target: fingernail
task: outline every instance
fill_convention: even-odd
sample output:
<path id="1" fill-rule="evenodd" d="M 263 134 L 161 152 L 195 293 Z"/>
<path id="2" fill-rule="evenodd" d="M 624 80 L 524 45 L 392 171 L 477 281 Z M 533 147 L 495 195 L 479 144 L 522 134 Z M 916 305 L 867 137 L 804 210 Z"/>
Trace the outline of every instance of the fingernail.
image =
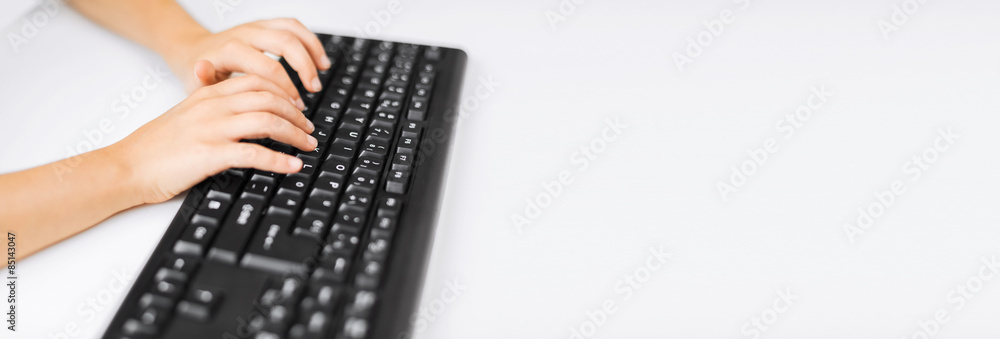
<path id="1" fill-rule="evenodd" d="M 290 157 L 288 161 L 289 166 L 294 169 L 295 173 L 302 169 L 303 163 L 302 165 L 302 160 L 296 157 Z"/>
<path id="2" fill-rule="evenodd" d="M 307 135 L 307 140 L 308 140 L 310 145 L 314 148 L 318 145 L 318 142 L 316 138 L 310 135 Z"/>
<path id="3" fill-rule="evenodd" d="M 322 85 L 319 79 L 318 78 L 314 78 L 312 82 L 312 87 L 316 90 L 314 91 L 318 91 L 322 89 Z"/>
<path id="4" fill-rule="evenodd" d="M 301 98 L 297 98 L 296 100 L 295 98 L 295 103 L 296 107 L 300 110 L 305 110 L 305 106 L 304 103 Z"/>
<path id="5" fill-rule="evenodd" d="M 311 133 L 315 131 L 315 127 L 313 123 L 311 121 L 307 120 L 307 126 L 309 129 L 309 133 Z"/>
<path id="6" fill-rule="evenodd" d="M 328 57 L 324 57 L 321 62 L 322 63 L 321 67 L 325 69 L 329 69 L 332 65 L 330 60 Z"/>

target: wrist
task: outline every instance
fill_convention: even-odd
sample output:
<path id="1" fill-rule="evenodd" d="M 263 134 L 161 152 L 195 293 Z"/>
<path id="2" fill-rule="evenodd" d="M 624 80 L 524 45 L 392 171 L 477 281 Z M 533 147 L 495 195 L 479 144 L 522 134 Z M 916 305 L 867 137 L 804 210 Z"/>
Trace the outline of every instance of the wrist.
<path id="1" fill-rule="evenodd" d="M 105 199 L 115 205 L 117 210 L 122 210 L 141 205 L 145 203 L 144 185 L 132 163 L 126 151 L 120 144 L 116 143 L 106 147 L 93 151 L 94 163 L 99 165 L 98 170 L 105 174 L 98 177 L 104 178 L 103 185 L 106 189 Z"/>
<path id="2" fill-rule="evenodd" d="M 168 34 L 163 34 L 160 39 L 156 42 L 153 50 L 163 57 L 172 68 L 182 67 L 186 67 L 193 62 L 193 55 L 199 42 L 210 36 L 211 32 L 196 23 L 192 23 L 179 29 L 171 29 Z"/>

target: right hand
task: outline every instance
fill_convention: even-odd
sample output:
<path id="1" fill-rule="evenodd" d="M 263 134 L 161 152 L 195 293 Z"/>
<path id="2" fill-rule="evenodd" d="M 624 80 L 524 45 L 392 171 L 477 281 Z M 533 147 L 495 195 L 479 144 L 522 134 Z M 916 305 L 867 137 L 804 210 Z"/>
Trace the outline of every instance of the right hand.
<path id="1" fill-rule="evenodd" d="M 280 173 L 296 173 L 302 168 L 302 161 L 296 157 L 276 152 L 260 145 L 238 142 L 243 139 L 269 138 L 295 147 L 304 151 L 314 150 L 318 142 L 310 134 L 315 128 L 293 104 L 288 95 L 277 85 L 256 75 L 246 75 L 198 89 L 188 98 L 114 145 L 108 147 L 113 155 L 129 169 L 132 183 L 146 204 L 165 201 L 213 175 L 230 168 L 253 168 Z"/>
<path id="2" fill-rule="evenodd" d="M 300 109 L 304 109 L 298 91 L 287 73 L 279 63 L 263 54 L 264 51 L 284 57 L 288 63 L 298 74 L 305 89 L 316 93 L 323 87 L 317 74 L 317 69 L 326 70 L 331 64 L 322 44 L 315 34 L 297 20 L 288 18 L 257 21 L 240 25 L 218 33 L 213 34 L 206 32 L 188 36 L 173 42 L 172 46 L 162 54 L 189 90 L 214 84 L 229 78 L 233 72 L 258 75 L 266 78 L 275 83 L 296 100 Z"/>

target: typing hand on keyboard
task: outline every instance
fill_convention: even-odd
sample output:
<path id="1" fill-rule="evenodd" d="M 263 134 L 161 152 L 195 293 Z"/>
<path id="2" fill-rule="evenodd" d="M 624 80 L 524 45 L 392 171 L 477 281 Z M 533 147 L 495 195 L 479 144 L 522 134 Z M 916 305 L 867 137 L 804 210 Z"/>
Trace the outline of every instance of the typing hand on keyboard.
<path id="1" fill-rule="evenodd" d="M 300 82 L 309 92 L 318 92 L 322 88 L 316 70 L 327 70 L 331 65 L 322 45 L 315 35 L 295 19 L 272 19 L 258 21 L 240 25 L 218 33 L 212 34 L 202 29 L 201 33 L 189 35 L 165 49 L 161 53 L 189 90 L 217 83 L 228 78 L 235 72 L 259 75 L 279 85 L 288 95 L 300 100 L 297 105 L 300 110 L 304 108 L 295 86 L 280 64 L 262 53 L 266 52 L 284 57 L 299 76 L 293 81 Z"/>
<path id="2" fill-rule="evenodd" d="M 190 97 L 119 142 L 109 147 L 121 161 L 129 163 L 133 187 L 141 193 L 145 203 L 161 202 L 171 198 L 210 176 L 232 167 L 252 168 L 281 173 L 296 173 L 303 167 L 301 159 L 274 151 L 257 144 L 238 142 L 243 139 L 270 138 L 306 151 L 313 150 L 317 145 L 317 140 L 309 134 L 316 128 L 289 101 L 287 95 L 275 84 L 259 76 L 248 75 L 228 80 L 197 90 Z"/>
<path id="3" fill-rule="evenodd" d="M 315 147 L 307 150 L 276 135 L 240 136 L 276 139 L 251 140 L 255 145 L 301 158 L 301 170 L 291 175 L 279 165 L 275 171 L 266 162 L 252 170 L 240 165 L 211 177 L 191 191 L 108 328 L 104 338 L 205 338 L 234 337 L 264 339 L 367 339 L 396 338 L 407 332 L 416 307 L 433 228 L 432 222 L 444 172 L 444 154 L 454 120 L 447 119 L 448 107 L 455 107 L 465 55 L 461 51 L 430 46 L 321 34 L 317 35 L 333 65 L 327 70 L 313 70 L 324 86 L 321 92 L 308 92 L 297 79 L 301 77 L 287 58 L 279 61 L 298 88 L 306 108 L 297 115 L 314 123 Z M 227 124 L 218 124 L 215 128 L 228 129 Z M 224 85 L 241 79 L 224 80 Z"/>

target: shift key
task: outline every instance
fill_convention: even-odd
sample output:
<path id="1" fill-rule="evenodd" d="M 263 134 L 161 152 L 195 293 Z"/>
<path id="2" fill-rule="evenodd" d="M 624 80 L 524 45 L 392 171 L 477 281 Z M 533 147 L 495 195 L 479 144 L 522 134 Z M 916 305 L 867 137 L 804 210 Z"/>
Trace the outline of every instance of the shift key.
<path id="1" fill-rule="evenodd" d="M 263 197 L 253 194 L 246 194 L 233 204 L 232 208 L 217 235 L 216 239 L 208 253 L 208 259 L 235 265 L 242 254 L 263 212 L 265 201 Z"/>

